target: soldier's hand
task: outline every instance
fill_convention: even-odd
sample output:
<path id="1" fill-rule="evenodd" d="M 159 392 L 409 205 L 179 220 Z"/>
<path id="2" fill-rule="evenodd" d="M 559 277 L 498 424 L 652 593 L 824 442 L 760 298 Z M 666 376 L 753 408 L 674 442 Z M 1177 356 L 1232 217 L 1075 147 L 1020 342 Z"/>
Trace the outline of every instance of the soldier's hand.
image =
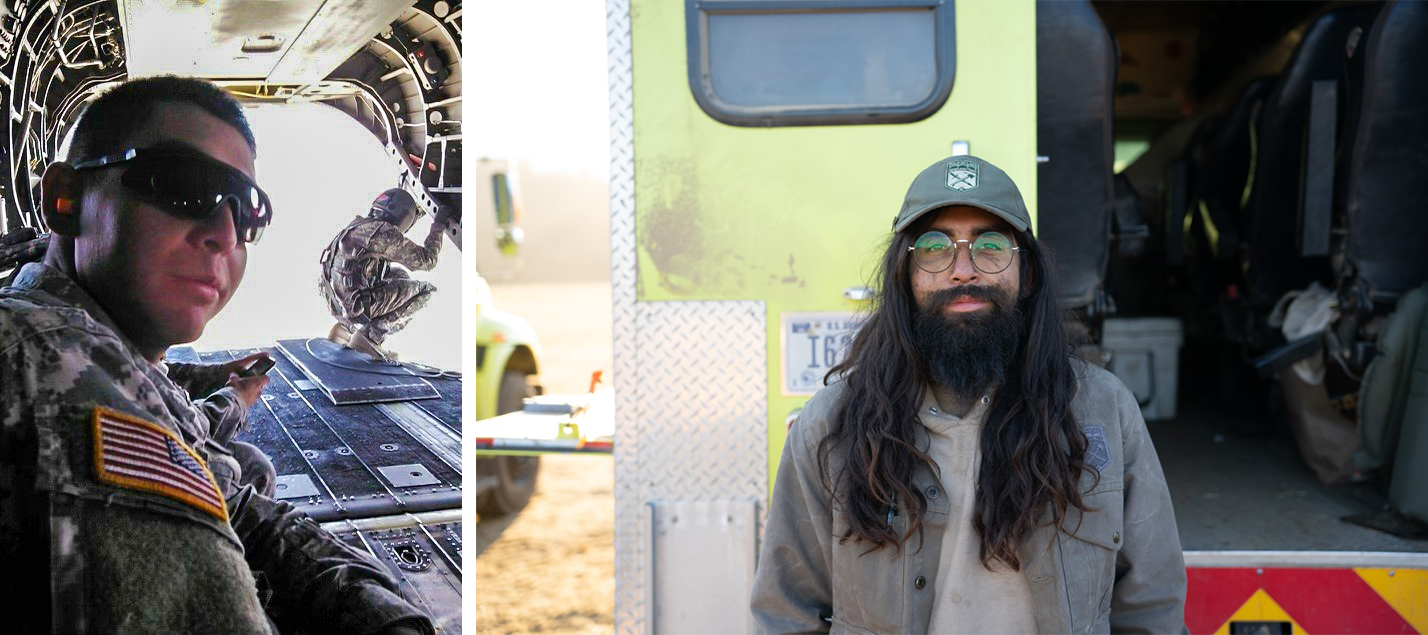
<path id="1" fill-rule="evenodd" d="M 450 223 L 453 215 L 450 207 L 443 205 L 439 205 L 434 217 L 434 222 L 444 226 Z"/>
<path id="2" fill-rule="evenodd" d="M 267 352 L 258 352 L 236 360 L 219 365 L 220 369 L 230 374 L 241 374 L 255 363 L 262 360 L 266 360 L 272 358 Z"/>
<path id="3" fill-rule="evenodd" d="M 227 385 L 236 391 L 239 399 L 243 404 L 245 410 L 251 409 L 260 398 L 263 390 L 269 382 L 267 374 L 250 377 L 241 377 L 235 373 L 229 375 Z"/>
<path id="4" fill-rule="evenodd" d="M 448 222 L 446 218 L 439 216 L 434 218 L 430 227 L 429 231 L 432 235 L 446 231 L 448 226 Z"/>

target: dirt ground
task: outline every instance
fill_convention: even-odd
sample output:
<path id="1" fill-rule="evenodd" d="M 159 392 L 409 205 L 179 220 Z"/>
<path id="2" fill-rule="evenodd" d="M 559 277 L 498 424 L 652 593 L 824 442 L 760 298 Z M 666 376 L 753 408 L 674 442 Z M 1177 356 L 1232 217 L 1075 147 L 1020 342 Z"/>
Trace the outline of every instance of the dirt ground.
<path id="1" fill-rule="evenodd" d="M 527 508 L 514 516 L 483 520 L 477 523 L 476 596 L 476 633 L 613 633 L 614 537 L 613 462 L 609 455 L 542 457 L 536 492 Z M 542 382 L 550 395 L 588 391 L 591 370 L 604 370 L 606 387 L 611 385 L 611 316 L 609 283 L 567 284 L 492 284 L 496 307 L 527 319 L 542 339 Z"/>

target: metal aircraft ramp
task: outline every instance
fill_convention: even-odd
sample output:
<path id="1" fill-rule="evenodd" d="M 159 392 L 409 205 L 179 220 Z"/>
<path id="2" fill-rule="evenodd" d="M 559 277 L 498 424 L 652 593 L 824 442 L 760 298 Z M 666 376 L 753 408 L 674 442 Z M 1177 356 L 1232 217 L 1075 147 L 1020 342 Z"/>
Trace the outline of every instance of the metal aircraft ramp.
<path id="1" fill-rule="evenodd" d="M 272 348 L 198 352 L 184 346 L 169 350 L 168 360 L 220 364 L 264 350 L 276 360 L 261 400 L 249 413 L 247 427 L 236 439 L 257 446 L 271 459 L 277 474 L 275 497 L 292 504 L 346 542 L 375 556 L 396 576 L 407 599 L 431 614 L 440 632 L 460 633 L 461 541 L 461 380 L 457 374 L 416 368 L 409 374 L 390 365 L 370 365 L 377 373 L 364 373 L 324 363 L 325 358 L 353 368 L 350 350 L 329 350 L 327 341 L 312 347 L 303 340 L 287 340 Z M 338 395 L 382 393 L 380 401 L 358 399 L 339 404 L 332 398 L 334 385 Z"/>

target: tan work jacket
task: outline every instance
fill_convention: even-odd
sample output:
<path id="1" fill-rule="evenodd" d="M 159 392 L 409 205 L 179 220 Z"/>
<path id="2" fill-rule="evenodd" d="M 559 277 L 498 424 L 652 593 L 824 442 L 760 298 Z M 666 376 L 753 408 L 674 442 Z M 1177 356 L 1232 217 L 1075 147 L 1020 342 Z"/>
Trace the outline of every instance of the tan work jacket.
<path id="1" fill-rule="evenodd" d="M 1046 522 L 1021 547 L 1022 569 L 1033 595 L 1036 626 L 1041 633 L 1184 632 L 1185 570 L 1177 528 L 1164 476 L 1134 395 L 1112 374 L 1075 360 L 1079 386 L 1071 407 L 1090 442 L 1086 460 L 1101 475 L 1082 474 L 1082 497 L 1090 513 L 1072 509 L 1059 529 Z M 929 497 L 920 541 L 916 532 L 900 552 L 888 547 L 867 554 L 868 544 L 837 540 L 849 527 L 846 514 L 830 501 L 819 473 L 816 453 L 844 387 L 834 382 L 813 397 L 790 429 L 778 471 L 752 595 L 752 612 L 763 632 L 925 633 L 931 617 L 940 552 L 950 512 L 949 497 Z M 930 469 L 922 465 L 914 476 L 915 486 L 925 492 L 940 483 Z M 895 535 L 907 531 L 908 514 L 901 512 L 891 518 Z M 837 447 L 829 458 L 831 474 L 841 469 Z M 920 447 L 927 447 L 925 427 L 917 425 Z"/>

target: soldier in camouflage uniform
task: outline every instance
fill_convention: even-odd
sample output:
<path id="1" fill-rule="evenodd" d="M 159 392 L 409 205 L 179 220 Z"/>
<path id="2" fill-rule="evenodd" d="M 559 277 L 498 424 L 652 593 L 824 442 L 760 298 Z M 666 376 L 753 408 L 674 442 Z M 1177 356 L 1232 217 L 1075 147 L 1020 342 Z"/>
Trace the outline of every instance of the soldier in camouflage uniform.
<path id="1" fill-rule="evenodd" d="M 387 336 L 402 329 L 415 313 L 426 304 L 436 289 L 431 283 L 410 279 L 405 269 L 429 271 L 437 264 L 446 223 L 440 214 L 432 225 L 422 246 L 404 237 L 421 213 L 412 195 L 399 188 L 391 188 L 374 199 L 368 216 L 359 216 L 335 236 L 321 256 L 322 274 L 320 288 L 337 322 L 328 339 L 385 360 L 395 361 L 396 356 L 381 346 Z"/>
<path id="2" fill-rule="evenodd" d="M 266 197 L 252 183 L 255 142 L 238 105 L 210 83 L 167 77 L 125 83 L 92 103 L 76 127 L 71 155 L 84 159 L 102 155 L 108 159 L 51 164 L 43 177 L 42 213 L 53 234 L 43 262 L 24 265 L 11 286 L 0 289 L 0 559 L 8 565 L 0 590 L 10 607 L 8 628 L 22 632 L 264 633 L 269 632 L 432 633 L 431 621 L 401 597 L 396 584 L 378 560 L 339 541 L 298 510 L 242 484 L 242 465 L 212 431 L 212 421 L 170 377 L 161 360 L 169 346 L 198 339 L 208 321 L 226 304 L 246 268 L 247 246 L 269 218 Z"/>

